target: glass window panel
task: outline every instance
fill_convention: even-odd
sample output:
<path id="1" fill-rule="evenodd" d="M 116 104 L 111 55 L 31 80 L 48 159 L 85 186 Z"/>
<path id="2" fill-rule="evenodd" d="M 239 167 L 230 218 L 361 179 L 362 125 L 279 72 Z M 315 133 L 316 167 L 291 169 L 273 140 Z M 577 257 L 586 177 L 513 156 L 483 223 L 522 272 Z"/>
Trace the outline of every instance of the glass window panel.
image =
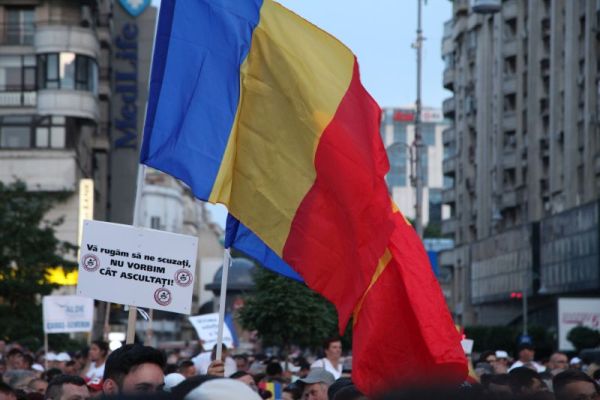
<path id="1" fill-rule="evenodd" d="M 23 58 L 23 64 L 26 66 L 31 66 L 35 67 L 36 65 L 36 57 L 33 55 L 25 55 Z"/>
<path id="2" fill-rule="evenodd" d="M 91 72 L 89 76 L 90 78 L 90 89 L 94 95 L 97 95 L 98 91 L 98 66 L 95 60 L 90 60 Z"/>
<path id="3" fill-rule="evenodd" d="M 2 122 L 3 125 L 27 125 L 31 124 L 32 118 L 31 116 L 27 115 L 16 115 L 12 116 L 7 116 L 3 117 Z"/>
<path id="4" fill-rule="evenodd" d="M 30 128 L 27 126 L 2 126 L 0 134 L 0 147 L 5 148 L 26 148 L 30 146 Z"/>
<path id="5" fill-rule="evenodd" d="M 52 119 L 52 123 L 55 125 L 64 125 L 66 120 L 64 116 L 53 116 Z"/>
<path id="6" fill-rule="evenodd" d="M 77 56 L 77 65 L 76 78 L 78 82 L 87 82 L 89 73 L 89 61 L 88 57 L 82 56 Z"/>
<path id="7" fill-rule="evenodd" d="M 63 127 L 51 127 L 50 130 L 50 147 L 55 148 L 64 148 L 65 146 L 65 128 Z"/>
<path id="8" fill-rule="evenodd" d="M 58 72 L 58 54 L 48 54 L 46 59 L 47 65 L 47 79 L 50 80 L 58 80 L 59 75 Z"/>
<path id="9" fill-rule="evenodd" d="M 24 73 L 24 90 L 29 91 L 34 90 L 36 89 L 35 72 L 35 68 L 29 67 L 30 68 L 25 68 Z"/>
<path id="10" fill-rule="evenodd" d="M 76 57 L 74 53 L 60 53 L 59 71 L 61 84 L 60 85 L 61 89 L 75 89 L 75 64 Z"/>
<path id="11" fill-rule="evenodd" d="M 46 127 L 39 127 L 37 128 L 36 129 L 36 147 L 48 147 L 49 143 L 49 129 Z"/>
<path id="12" fill-rule="evenodd" d="M 5 69 L 5 82 L 6 82 L 5 86 L 6 90 L 11 91 L 20 91 L 22 86 L 22 71 L 21 67 L 10 67 Z"/>

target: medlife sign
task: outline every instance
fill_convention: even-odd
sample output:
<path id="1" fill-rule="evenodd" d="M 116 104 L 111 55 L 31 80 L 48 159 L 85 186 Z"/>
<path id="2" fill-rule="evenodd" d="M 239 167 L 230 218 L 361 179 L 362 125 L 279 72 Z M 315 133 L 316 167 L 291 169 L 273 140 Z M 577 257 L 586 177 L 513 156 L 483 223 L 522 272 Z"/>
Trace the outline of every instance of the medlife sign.
<path id="1" fill-rule="evenodd" d="M 81 332 L 89 332 L 92 330 L 94 311 L 94 302 L 92 298 L 68 295 L 63 296 L 45 296 L 43 299 L 43 316 L 44 332 L 47 334 L 58 333 Z"/>
<path id="2" fill-rule="evenodd" d="M 108 302 L 137 306 L 185 314 L 190 314 L 195 275 L 198 241 L 197 237 L 119 224 L 88 220 L 84 222 L 83 235 L 80 253 L 77 294 Z"/>

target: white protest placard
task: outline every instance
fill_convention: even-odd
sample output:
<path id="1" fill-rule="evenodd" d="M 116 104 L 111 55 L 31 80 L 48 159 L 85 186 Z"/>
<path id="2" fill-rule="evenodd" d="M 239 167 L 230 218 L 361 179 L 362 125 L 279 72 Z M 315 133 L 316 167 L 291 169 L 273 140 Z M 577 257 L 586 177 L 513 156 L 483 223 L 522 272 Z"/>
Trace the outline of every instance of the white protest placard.
<path id="1" fill-rule="evenodd" d="M 194 283 L 198 241 L 197 237 L 119 224 L 86 220 L 84 224 L 80 255 L 77 294 L 104 301 L 186 314 L 190 314 Z"/>
<path id="2" fill-rule="evenodd" d="M 82 332 L 90 332 L 92 328 L 94 312 L 94 302 L 91 298 L 69 295 L 63 296 L 45 296 L 43 299 L 43 314 L 44 332 L 48 334 L 55 333 Z"/>
<path id="3" fill-rule="evenodd" d="M 559 347 L 560 351 L 571 351 L 575 350 L 574 346 L 567 338 L 569 331 L 578 326 L 584 326 L 596 330 L 600 330 L 600 298 L 558 298 L 558 325 Z"/>
<path id="4" fill-rule="evenodd" d="M 195 329 L 200 339 L 203 343 L 204 350 L 211 351 L 217 343 L 219 313 L 212 313 L 198 316 L 190 316 L 189 320 Z M 229 348 L 233 348 L 233 338 L 228 326 L 224 323 L 223 330 L 223 343 Z"/>

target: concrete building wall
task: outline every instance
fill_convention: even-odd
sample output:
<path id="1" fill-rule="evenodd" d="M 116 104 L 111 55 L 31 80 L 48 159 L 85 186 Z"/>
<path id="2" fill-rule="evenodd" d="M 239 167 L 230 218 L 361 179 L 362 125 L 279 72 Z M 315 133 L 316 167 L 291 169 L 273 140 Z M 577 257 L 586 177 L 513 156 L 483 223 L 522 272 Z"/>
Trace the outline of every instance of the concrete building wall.
<path id="1" fill-rule="evenodd" d="M 541 0 L 503 0 L 499 11 L 492 14 L 475 14 L 467 1 L 454 1 L 452 18 L 445 24 L 442 53 L 447 65 L 443 77 L 444 87 L 453 92 L 453 96 L 444 101 L 442 112 L 451 125 L 443 133 L 446 156 L 443 162 L 443 173 L 449 186 L 445 189 L 443 199 L 452 212 L 443 222 L 442 231 L 454 238 L 458 249 L 474 248 L 487 240 L 500 240 L 506 232 L 513 232 L 516 243 L 528 243 L 535 257 L 532 262 L 534 270 L 525 277 L 516 272 L 510 279 L 526 279 L 534 305 L 552 303 L 540 290 L 539 282 L 554 281 L 546 275 L 549 269 L 540 258 L 538 236 L 545 237 L 536 222 L 544 226 L 554 215 L 574 209 L 583 209 L 600 197 L 600 144 L 598 140 L 598 53 L 600 42 L 597 33 L 600 7 L 597 1 Z M 499 299 L 479 301 L 473 311 L 473 323 L 508 323 L 519 314 L 517 305 Z M 598 268 L 595 264 L 598 242 L 586 253 L 587 261 L 559 268 L 579 268 L 586 277 Z M 498 255 L 489 253 L 472 262 L 469 283 L 481 273 L 476 268 L 491 268 Z M 554 290 L 553 295 L 585 294 L 590 285 L 573 285 Z M 446 267 L 457 269 L 453 276 L 461 293 L 467 289 L 455 263 Z M 589 235 L 582 225 L 581 232 L 573 233 L 572 241 L 586 241 Z M 445 260 L 456 263 L 456 251 L 449 251 Z M 533 239 L 523 236 L 527 232 L 535 232 Z M 482 285 L 491 284 L 485 279 L 480 279 Z M 520 228 L 531 225 L 529 231 Z"/>

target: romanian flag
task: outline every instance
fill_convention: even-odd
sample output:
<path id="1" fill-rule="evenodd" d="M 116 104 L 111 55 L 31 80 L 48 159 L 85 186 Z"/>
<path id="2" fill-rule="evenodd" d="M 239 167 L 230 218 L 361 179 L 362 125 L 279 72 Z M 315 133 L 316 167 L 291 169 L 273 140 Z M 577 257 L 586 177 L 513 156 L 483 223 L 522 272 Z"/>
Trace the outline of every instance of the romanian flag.
<path id="1" fill-rule="evenodd" d="M 271 393 L 271 395 L 270 399 L 273 400 L 281 400 L 282 398 L 282 384 L 278 382 L 263 382 L 265 381 L 258 383 L 258 387 L 264 391 L 267 391 Z"/>
<path id="2" fill-rule="evenodd" d="M 370 335 L 366 312 L 373 312 L 372 318 L 378 318 L 373 305 L 378 284 L 390 268 L 382 268 L 383 261 L 388 259 L 393 238 L 398 232 L 397 215 L 392 211 L 384 177 L 390 167 L 379 134 L 380 108 L 360 84 L 358 64 L 352 52 L 333 37 L 271 0 L 162 0 L 156 39 L 141 162 L 172 175 L 187 183 L 198 198 L 227 206 L 229 213 L 227 243 L 255 258 L 268 268 L 303 282 L 332 302 L 337 309 L 341 329 L 355 315 L 355 326 Z M 383 352 L 370 356 L 388 366 L 397 361 Z M 415 258 L 420 264 L 405 266 L 430 270 L 426 260 Z M 432 314 L 444 314 L 449 319 L 447 310 L 443 307 Z M 392 277 L 399 286 L 402 271 Z M 381 375 L 382 382 L 389 382 L 390 373 Z M 417 312 L 397 308 L 396 313 Z M 436 325 L 435 329 L 443 331 L 444 326 Z M 411 348 L 402 356 L 411 356 Z"/>

